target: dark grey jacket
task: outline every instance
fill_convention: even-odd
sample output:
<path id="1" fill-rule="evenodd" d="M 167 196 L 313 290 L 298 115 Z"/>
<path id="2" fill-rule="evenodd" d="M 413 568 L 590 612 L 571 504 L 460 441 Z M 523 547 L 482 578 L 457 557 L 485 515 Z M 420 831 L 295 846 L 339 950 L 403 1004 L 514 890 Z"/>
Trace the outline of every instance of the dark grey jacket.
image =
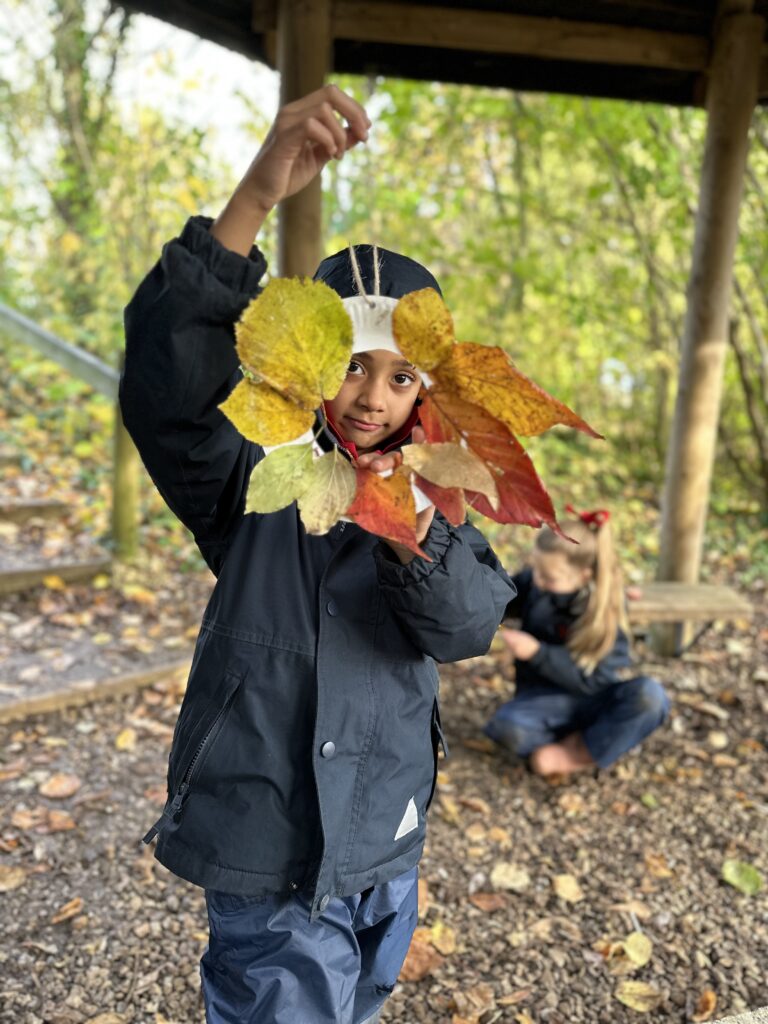
<path id="1" fill-rule="evenodd" d="M 169 243 L 126 310 L 127 358 L 119 392 L 124 419 L 149 472 L 171 509 L 187 525 L 218 580 L 205 613 L 169 757 L 167 808 L 147 838 L 159 833 L 156 857 L 174 873 L 198 885 L 241 894 L 302 890 L 310 895 L 315 916 L 332 895 L 348 895 L 392 878 L 417 864 L 424 841 L 425 815 L 434 787 L 440 734 L 436 662 L 453 661 L 484 653 L 515 589 L 481 534 L 468 524 L 456 531 L 437 515 L 424 545 L 433 562 L 419 558 L 403 567 L 375 537 L 352 524 L 339 523 L 324 537 L 306 535 L 294 505 L 270 515 L 243 514 L 249 473 L 264 452 L 242 438 L 217 408 L 239 377 L 232 325 L 257 292 L 266 263 L 256 248 L 247 260 L 225 249 L 208 233 L 209 221 L 194 217 L 179 238 Z"/>

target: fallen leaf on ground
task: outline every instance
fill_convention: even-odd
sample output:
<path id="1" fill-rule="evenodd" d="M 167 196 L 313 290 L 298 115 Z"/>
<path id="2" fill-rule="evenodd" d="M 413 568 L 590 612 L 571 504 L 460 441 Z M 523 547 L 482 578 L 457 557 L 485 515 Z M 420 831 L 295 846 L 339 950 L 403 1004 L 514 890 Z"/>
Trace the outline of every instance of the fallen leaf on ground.
<path id="1" fill-rule="evenodd" d="M 21 867 L 13 865 L 0 865 L 0 892 L 8 892 L 18 888 L 23 884 L 26 879 L 27 875 L 26 871 Z"/>
<path id="2" fill-rule="evenodd" d="M 664 854 L 659 854 L 647 850 L 644 855 L 645 866 L 651 875 L 657 878 L 666 878 L 673 877 L 674 873 L 670 868 Z"/>
<path id="3" fill-rule="evenodd" d="M 448 956 L 455 952 L 456 948 L 456 940 L 455 931 L 442 921 L 438 919 L 430 930 L 430 940 L 433 946 L 443 955 Z"/>
<path id="4" fill-rule="evenodd" d="M 137 740 L 137 733 L 135 729 L 131 728 L 124 728 L 118 735 L 115 740 L 115 749 L 122 751 L 130 751 L 135 749 Z"/>
<path id="5" fill-rule="evenodd" d="M 746 862 L 735 859 L 727 859 L 723 862 L 722 871 L 722 877 L 724 881 L 744 894 L 750 896 L 755 895 L 761 891 L 763 886 L 763 880 L 759 871 L 752 865 Z"/>
<path id="6" fill-rule="evenodd" d="M 692 1020 L 698 1024 L 710 1019 L 714 1012 L 717 1004 L 717 995 L 712 989 L 705 989 L 697 1001 Z"/>
<path id="7" fill-rule="evenodd" d="M 522 892 L 530 886 L 530 877 L 526 869 L 516 864 L 508 862 L 498 862 L 491 871 L 490 881 L 493 888 Z"/>
<path id="8" fill-rule="evenodd" d="M 584 898 L 584 894 L 578 881 L 573 875 L 567 874 L 562 874 L 554 877 L 553 882 L 553 887 L 557 896 L 569 902 L 579 902 Z"/>
<path id="9" fill-rule="evenodd" d="M 479 983 L 466 990 L 457 989 L 453 991 L 451 1008 L 455 1010 L 464 1017 L 477 1018 L 495 1008 L 496 1001 L 493 989 L 489 984 Z"/>
<path id="10" fill-rule="evenodd" d="M 77 916 L 81 913 L 83 906 L 83 901 L 81 897 L 77 897 L 62 906 L 51 918 L 51 924 L 58 924 Z"/>
<path id="11" fill-rule="evenodd" d="M 428 938 L 430 929 L 417 928 L 412 939 L 409 950 L 399 976 L 401 980 L 408 982 L 421 980 L 428 975 L 433 973 L 444 963 L 444 959 L 434 948 Z"/>
<path id="12" fill-rule="evenodd" d="M 507 904 L 507 897 L 502 893 L 476 892 L 468 897 L 470 903 L 479 909 L 488 913 L 504 908 Z"/>
<path id="13" fill-rule="evenodd" d="M 59 773 L 54 775 L 39 787 L 39 793 L 42 795 L 52 799 L 63 799 L 71 796 L 81 788 L 82 783 L 79 777 L 75 775 L 63 773 Z"/>
<path id="14" fill-rule="evenodd" d="M 661 993 L 650 984 L 640 981 L 627 980 L 619 983 L 614 994 L 616 999 L 625 1005 L 640 1012 L 649 1012 L 657 1008 L 662 1000 Z"/>

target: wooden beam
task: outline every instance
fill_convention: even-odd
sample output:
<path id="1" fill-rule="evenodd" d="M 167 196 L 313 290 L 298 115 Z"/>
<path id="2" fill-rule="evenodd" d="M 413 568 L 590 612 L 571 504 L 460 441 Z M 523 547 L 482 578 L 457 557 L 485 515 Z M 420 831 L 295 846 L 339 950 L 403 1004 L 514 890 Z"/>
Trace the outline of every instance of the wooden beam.
<path id="1" fill-rule="evenodd" d="M 707 98 L 708 120 L 693 251 L 674 426 L 667 460 L 658 579 L 693 583 L 699 578 L 705 523 L 715 451 L 725 356 L 734 254 L 748 145 L 748 131 L 756 100 L 765 19 L 750 14 L 738 13 L 724 16 L 719 23 L 709 78 Z M 674 644 L 670 634 L 660 646 L 671 648 Z"/>
<path id="2" fill-rule="evenodd" d="M 453 49 L 534 57 L 542 59 L 642 66 L 690 71 L 706 69 L 711 46 L 707 38 L 695 35 L 555 18 L 525 16 L 494 11 L 429 6 L 402 2 L 371 2 L 367 0 L 334 0 L 331 12 L 331 38 L 371 43 L 409 45 L 442 49 Z M 252 27 L 255 32 L 267 33 L 275 29 L 276 7 L 274 0 L 252 0 Z"/>
<path id="3" fill-rule="evenodd" d="M 279 0 L 277 27 L 277 64 L 281 75 L 280 102 L 282 106 L 322 87 L 331 64 L 331 37 L 330 0 Z M 280 204 L 278 231 L 278 265 L 281 276 L 299 275 L 312 276 L 322 256 L 322 200 L 321 183 L 319 175 L 309 186 Z"/>

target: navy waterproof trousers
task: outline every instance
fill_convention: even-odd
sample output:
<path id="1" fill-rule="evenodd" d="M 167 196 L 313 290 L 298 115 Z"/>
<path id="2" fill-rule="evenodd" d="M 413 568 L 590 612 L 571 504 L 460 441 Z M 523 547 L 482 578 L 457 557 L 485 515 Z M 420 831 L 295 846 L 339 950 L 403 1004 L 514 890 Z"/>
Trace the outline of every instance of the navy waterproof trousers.
<path id="1" fill-rule="evenodd" d="M 309 922 L 310 905 L 301 895 L 241 896 L 205 890 L 211 936 L 200 963 L 207 1024 L 358 1024 L 377 1019 L 377 1013 L 393 989 L 406 956 L 417 921 L 417 867 L 394 879 L 356 895 L 332 899 L 320 918 Z"/>
<path id="2" fill-rule="evenodd" d="M 639 677 L 631 680 L 616 682 L 591 695 L 577 695 L 555 686 L 542 685 L 526 687 L 499 708 L 485 727 L 484 732 L 493 740 L 521 757 L 527 757 L 540 747 L 560 740 L 570 733 L 580 731 L 588 750 L 599 767 L 606 768 L 626 752 L 640 743 L 663 722 L 669 712 L 670 702 L 660 682 L 649 677 Z"/>

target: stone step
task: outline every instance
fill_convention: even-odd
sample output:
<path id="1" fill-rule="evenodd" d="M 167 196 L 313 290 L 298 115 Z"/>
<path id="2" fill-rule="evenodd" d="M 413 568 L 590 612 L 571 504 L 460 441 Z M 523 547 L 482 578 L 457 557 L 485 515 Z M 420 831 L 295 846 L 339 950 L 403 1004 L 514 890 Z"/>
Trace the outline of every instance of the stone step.
<path id="1" fill-rule="evenodd" d="M 42 498 L 40 499 L 8 500 L 0 500 L 0 520 L 17 523 L 25 523 L 37 518 L 46 518 L 63 517 L 70 510 L 65 503 L 52 499 Z"/>
<path id="2" fill-rule="evenodd" d="M 106 553 L 78 561 L 49 560 L 31 561 L 22 566 L 14 566 L 0 570 L 0 594 L 18 593 L 39 585 L 46 577 L 57 576 L 65 582 L 79 582 L 91 579 L 99 574 L 111 572 L 111 559 Z"/>

